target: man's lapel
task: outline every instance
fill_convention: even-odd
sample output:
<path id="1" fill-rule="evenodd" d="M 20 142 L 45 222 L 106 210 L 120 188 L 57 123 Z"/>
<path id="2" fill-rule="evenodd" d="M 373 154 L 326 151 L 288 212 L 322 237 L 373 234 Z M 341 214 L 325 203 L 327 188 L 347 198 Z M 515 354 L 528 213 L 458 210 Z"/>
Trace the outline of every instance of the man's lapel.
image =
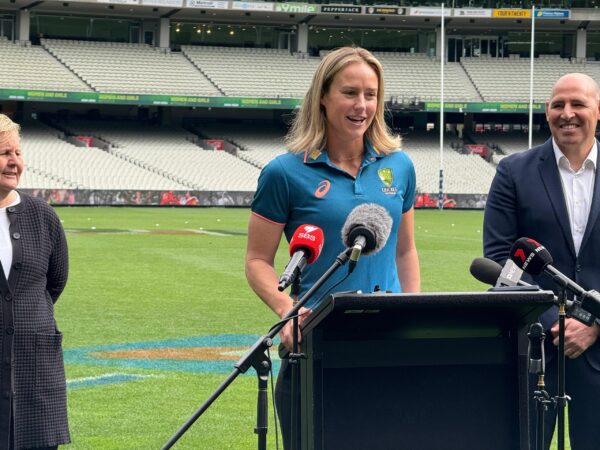
<path id="1" fill-rule="evenodd" d="M 571 231 L 569 218 L 559 173 L 552 145 L 551 139 L 544 144 L 544 148 L 540 158 L 539 171 L 548 196 L 552 205 L 561 230 L 569 244 L 569 249 L 574 257 L 576 255 Z M 595 209 L 599 209 L 598 204 Z"/>

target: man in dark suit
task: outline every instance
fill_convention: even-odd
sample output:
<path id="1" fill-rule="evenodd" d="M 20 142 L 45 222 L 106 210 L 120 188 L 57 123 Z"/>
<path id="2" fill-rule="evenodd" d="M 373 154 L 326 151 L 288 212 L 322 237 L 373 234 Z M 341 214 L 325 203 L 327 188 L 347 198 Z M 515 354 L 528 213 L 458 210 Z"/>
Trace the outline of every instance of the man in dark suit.
<path id="1" fill-rule="evenodd" d="M 600 290 L 600 183 L 598 179 L 598 143 L 595 137 L 596 126 L 600 115 L 600 89 L 597 83 L 587 75 L 574 73 L 563 76 L 554 85 L 550 99 L 546 104 L 546 117 L 553 137 L 545 143 L 523 152 L 506 157 L 499 163 L 486 204 L 484 220 L 484 256 L 503 264 L 508 257 L 511 244 L 520 237 L 530 237 L 545 245 L 553 257 L 555 267 L 584 288 Z M 565 328 L 566 394 L 571 397 L 568 408 L 571 450 L 597 450 L 600 446 L 600 428 L 597 423 L 597 413 L 600 403 L 600 330 L 598 323 L 588 327 L 568 317 Z M 546 331 L 546 388 L 552 397 L 557 393 L 558 308 L 553 307 L 539 318 Z M 546 415 L 545 438 L 546 448 L 549 448 L 556 420 L 556 409 L 550 408 Z M 549 277 L 541 275 L 532 280 L 543 288 L 556 290 L 557 287 Z M 532 444 L 536 440 L 532 429 Z"/>

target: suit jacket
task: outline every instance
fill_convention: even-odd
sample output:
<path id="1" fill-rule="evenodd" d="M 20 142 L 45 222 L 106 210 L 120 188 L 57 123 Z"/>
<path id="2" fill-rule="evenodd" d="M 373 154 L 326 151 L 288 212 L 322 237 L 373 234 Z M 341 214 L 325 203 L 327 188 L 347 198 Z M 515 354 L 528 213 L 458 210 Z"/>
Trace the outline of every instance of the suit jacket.
<path id="1" fill-rule="evenodd" d="M 543 144 L 521 153 L 508 156 L 501 161 L 492 184 L 485 208 L 483 241 L 485 256 L 502 264 L 508 259 L 510 246 L 520 237 L 527 237 L 535 239 L 547 248 L 554 259 L 553 266 L 584 288 L 600 290 L 600 172 L 597 165 L 592 203 L 585 232 L 578 255 L 576 255 L 571 232 L 568 212 L 551 139 Z M 594 368 L 600 371 L 600 339 L 583 354 Z M 557 287 L 550 277 L 544 274 L 532 278 L 533 282 L 545 289 L 557 291 Z M 540 320 L 546 329 L 558 320 L 558 309 L 554 307 L 541 316 Z"/>
<path id="2" fill-rule="evenodd" d="M 8 431 L 12 415 L 14 419 L 14 439 L 15 449 L 47 447 L 70 442 L 67 420 L 66 386 L 62 348 L 62 336 L 57 327 L 54 317 L 54 305 L 66 284 L 68 271 L 68 260 L 66 240 L 60 221 L 53 209 L 42 200 L 21 193 L 21 202 L 17 205 L 7 208 L 13 252 L 12 263 L 8 280 L 0 269 L 0 449 L 8 448 Z"/>

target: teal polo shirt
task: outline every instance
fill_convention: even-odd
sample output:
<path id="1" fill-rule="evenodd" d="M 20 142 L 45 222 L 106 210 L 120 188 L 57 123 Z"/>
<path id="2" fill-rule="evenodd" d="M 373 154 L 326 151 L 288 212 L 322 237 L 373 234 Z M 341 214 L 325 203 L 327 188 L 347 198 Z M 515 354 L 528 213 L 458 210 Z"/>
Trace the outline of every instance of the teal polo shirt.
<path id="1" fill-rule="evenodd" d="M 416 178 L 413 163 L 405 152 L 398 151 L 387 154 L 380 153 L 367 143 L 364 158 L 356 178 L 332 163 L 325 151 L 316 150 L 302 154 L 288 153 L 277 157 L 267 164 L 261 172 L 251 208 L 253 213 L 268 221 L 285 225 L 284 232 L 288 243 L 299 225 L 308 224 L 319 226 L 324 232 L 324 245 L 321 255 L 313 264 L 306 266 L 301 276 L 300 295 L 304 295 L 335 261 L 336 256 L 345 249 L 341 235 L 341 230 L 350 212 L 357 206 L 364 203 L 375 203 L 384 207 L 393 219 L 393 226 L 387 243 L 377 254 L 361 257 L 354 271 L 345 281 L 335 288 L 335 292 L 352 291 L 372 292 L 377 285 L 383 291 L 402 292 L 397 273 L 395 255 L 398 231 L 402 216 L 414 205 Z M 339 269 L 312 297 L 305 306 L 313 309 L 325 298 L 330 288 L 348 273 L 348 265 Z"/>

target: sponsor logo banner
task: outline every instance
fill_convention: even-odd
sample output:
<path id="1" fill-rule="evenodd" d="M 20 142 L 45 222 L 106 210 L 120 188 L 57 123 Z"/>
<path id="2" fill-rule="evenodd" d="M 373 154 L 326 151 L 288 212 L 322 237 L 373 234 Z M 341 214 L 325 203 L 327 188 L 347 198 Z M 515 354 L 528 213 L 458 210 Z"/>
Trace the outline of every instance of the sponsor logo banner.
<path id="1" fill-rule="evenodd" d="M 531 18 L 531 10 L 515 9 L 494 9 L 492 12 L 492 17 L 497 18 L 510 18 L 508 19 L 517 18 Z"/>
<path id="2" fill-rule="evenodd" d="M 441 7 L 417 7 L 413 8 L 410 8 L 410 12 L 409 15 L 414 16 L 424 16 L 441 17 Z M 444 17 L 448 17 L 451 16 L 452 12 L 451 8 L 444 8 Z"/>
<path id="3" fill-rule="evenodd" d="M 302 3 L 275 3 L 275 11 L 279 12 L 294 13 L 318 13 L 318 6 L 314 4 Z"/>
<path id="4" fill-rule="evenodd" d="M 542 9 L 535 11 L 535 17 L 543 19 L 568 19 L 570 16 L 570 11 L 563 9 Z"/>
<path id="5" fill-rule="evenodd" d="M 274 4 L 266 2 L 256 2 L 236 1 L 232 1 L 232 9 L 237 10 L 260 11 L 274 11 Z"/>
<path id="6" fill-rule="evenodd" d="M 467 17 L 471 18 L 480 17 L 492 17 L 492 9 L 479 9 L 461 8 L 457 8 L 453 10 L 453 16 L 458 17 Z"/>
<path id="7" fill-rule="evenodd" d="M 303 100 L 294 98 L 273 98 L 207 97 L 164 95 L 120 94 L 88 92 L 67 92 L 24 90 L 0 89 L 0 100 L 9 100 L 76 103 L 99 104 L 148 105 L 207 107 L 226 107 L 272 109 L 296 109 Z"/>
<path id="8" fill-rule="evenodd" d="M 348 14 L 362 14 L 362 6 L 332 5 L 321 5 L 321 13 L 325 13 Z"/>
<path id="9" fill-rule="evenodd" d="M 184 6 L 183 5 L 183 0 L 141 0 L 141 5 L 156 6 L 179 7 L 180 7 Z"/>
<path id="10" fill-rule="evenodd" d="M 190 8 L 218 9 L 228 9 L 228 1 L 218 0 L 187 0 L 186 6 Z"/>
<path id="11" fill-rule="evenodd" d="M 444 112 L 487 112 L 510 113 L 527 113 L 529 109 L 529 103 L 525 102 L 505 103 L 500 103 L 484 102 L 478 103 L 444 102 Z M 440 102 L 425 102 L 425 111 L 432 112 L 436 112 L 440 111 Z M 538 113 L 545 113 L 545 103 L 533 103 L 533 112 Z"/>
<path id="12" fill-rule="evenodd" d="M 97 0 L 98 3 L 109 3 L 113 4 L 130 5 L 135 5 L 139 4 L 139 0 Z"/>
<path id="13" fill-rule="evenodd" d="M 371 6 L 365 8 L 366 14 L 385 15 L 406 15 L 406 8 L 396 7 L 369 7 Z"/>

